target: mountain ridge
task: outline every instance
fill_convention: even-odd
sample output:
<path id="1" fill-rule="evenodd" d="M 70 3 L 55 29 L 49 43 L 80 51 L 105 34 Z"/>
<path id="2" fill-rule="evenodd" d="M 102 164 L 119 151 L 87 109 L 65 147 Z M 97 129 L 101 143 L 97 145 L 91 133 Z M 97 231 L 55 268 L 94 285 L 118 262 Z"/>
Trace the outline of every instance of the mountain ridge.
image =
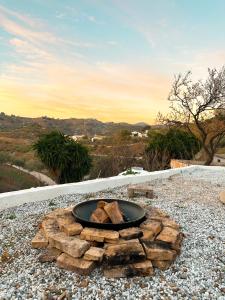
<path id="1" fill-rule="evenodd" d="M 125 129 L 135 131 L 143 130 L 148 124 L 144 122 L 140 122 L 135 124 L 132 124 L 124 122 L 103 122 L 93 118 L 86 118 L 88 119 L 80 118 L 71 118 L 65 119 L 53 118 L 46 116 L 38 117 L 34 118 L 28 117 L 24 117 L 12 115 L 8 115 L 1 111 L 0 116 L 0 131 L 9 131 L 17 129 L 21 129 L 25 127 L 33 126 L 37 126 L 43 129 L 52 130 L 59 130 L 66 134 L 70 135 L 83 134 L 90 136 L 97 135 L 104 135 L 111 134 L 119 130 Z"/>

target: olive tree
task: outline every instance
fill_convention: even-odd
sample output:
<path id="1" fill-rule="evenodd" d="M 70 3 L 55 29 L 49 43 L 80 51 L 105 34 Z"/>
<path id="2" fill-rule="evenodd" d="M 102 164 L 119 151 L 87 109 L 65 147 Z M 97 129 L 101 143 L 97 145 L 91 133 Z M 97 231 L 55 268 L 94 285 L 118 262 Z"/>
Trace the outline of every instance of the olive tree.
<path id="1" fill-rule="evenodd" d="M 193 82 L 190 71 L 183 75 L 180 74 L 175 77 L 168 99 L 170 103 L 170 112 L 168 116 L 164 117 L 160 115 L 160 119 L 169 124 L 181 126 L 185 127 L 200 140 L 205 159 L 205 164 L 210 165 L 217 150 L 220 142 L 225 137 L 225 66 L 220 70 L 212 69 L 208 69 L 208 76 L 206 80 Z"/>

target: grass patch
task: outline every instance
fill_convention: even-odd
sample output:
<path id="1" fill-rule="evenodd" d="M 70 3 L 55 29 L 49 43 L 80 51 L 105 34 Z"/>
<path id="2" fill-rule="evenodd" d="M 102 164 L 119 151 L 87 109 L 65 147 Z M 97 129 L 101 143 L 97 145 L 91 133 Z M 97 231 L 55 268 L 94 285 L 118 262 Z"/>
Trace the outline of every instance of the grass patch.
<path id="1" fill-rule="evenodd" d="M 12 219 L 16 219 L 16 217 L 15 213 L 10 214 L 8 217 L 7 215 L 7 219 L 14 220 Z"/>
<path id="2" fill-rule="evenodd" d="M 32 176 L 12 167 L 7 165 L 0 165 L 0 193 L 6 192 L 15 191 L 23 189 L 27 189 L 33 187 L 43 186 L 43 184 L 35 178 Z"/>

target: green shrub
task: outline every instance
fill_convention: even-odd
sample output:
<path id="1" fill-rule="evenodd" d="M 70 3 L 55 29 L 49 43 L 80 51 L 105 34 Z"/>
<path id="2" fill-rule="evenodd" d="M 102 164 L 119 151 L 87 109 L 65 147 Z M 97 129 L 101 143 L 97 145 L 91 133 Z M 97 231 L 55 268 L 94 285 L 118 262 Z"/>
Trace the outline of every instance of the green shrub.
<path id="1" fill-rule="evenodd" d="M 6 163 L 10 162 L 11 158 L 9 154 L 5 152 L 0 152 L 0 164 Z"/>
<path id="2" fill-rule="evenodd" d="M 198 139 L 193 135 L 183 130 L 175 129 L 173 128 L 168 131 L 164 133 L 156 132 L 149 136 L 150 141 L 146 149 L 146 153 L 148 160 L 148 169 L 151 170 L 163 169 L 168 168 L 171 159 L 180 159 L 189 160 L 193 158 L 196 153 L 201 149 L 201 145 Z"/>
<path id="3" fill-rule="evenodd" d="M 80 144 L 69 137 L 57 131 L 52 132 L 44 135 L 42 135 L 39 139 L 33 146 L 34 150 L 41 161 L 50 171 L 53 175 L 55 179 L 58 183 L 63 183 L 76 182 L 81 180 L 89 171 L 91 167 L 91 158 L 86 147 Z"/>

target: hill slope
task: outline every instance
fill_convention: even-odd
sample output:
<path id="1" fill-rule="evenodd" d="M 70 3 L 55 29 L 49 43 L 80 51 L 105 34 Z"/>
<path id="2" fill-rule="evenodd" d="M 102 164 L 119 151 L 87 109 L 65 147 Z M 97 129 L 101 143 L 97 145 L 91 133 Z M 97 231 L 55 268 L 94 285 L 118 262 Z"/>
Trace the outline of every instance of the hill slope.
<path id="1" fill-rule="evenodd" d="M 78 119 L 74 118 L 68 119 L 58 119 L 46 117 L 35 118 L 21 117 L 13 115 L 9 116 L 3 113 L 0 113 L 0 131 L 9 131 L 28 128 L 32 127 L 32 129 L 41 130 L 41 129 L 48 130 L 57 129 L 61 131 L 65 134 L 71 135 L 78 134 L 92 135 L 97 134 L 104 135 L 111 134 L 121 129 L 133 130 L 142 130 L 147 124 L 143 123 L 143 122 L 135 124 L 123 123 L 106 122 L 106 123 L 99 121 L 95 119 Z"/>

